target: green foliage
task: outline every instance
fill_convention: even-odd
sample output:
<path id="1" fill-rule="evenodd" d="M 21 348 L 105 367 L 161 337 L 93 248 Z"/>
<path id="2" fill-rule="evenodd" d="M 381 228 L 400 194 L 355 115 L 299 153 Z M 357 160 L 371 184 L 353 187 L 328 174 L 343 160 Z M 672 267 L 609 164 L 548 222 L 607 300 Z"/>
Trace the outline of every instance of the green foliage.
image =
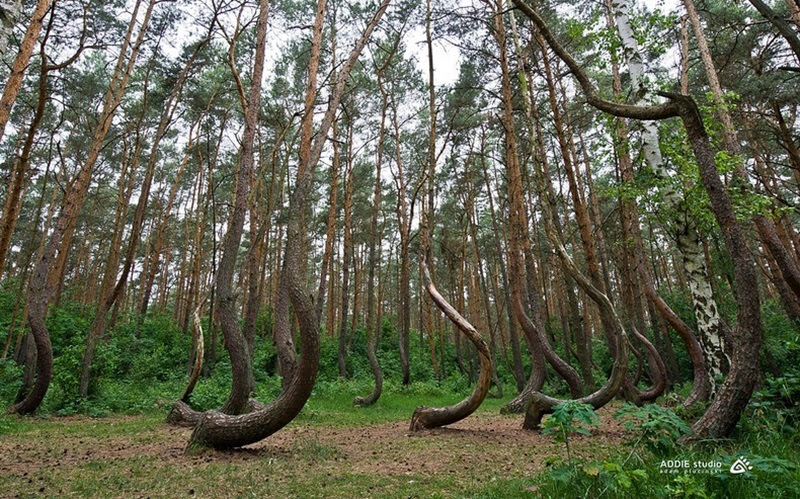
<path id="1" fill-rule="evenodd" d="M 599 418 L 591 405 L 580 403 L 574 400 L 569 400 L 556 406 L 553 413 L 543 422 L 543 433 L 549 435 L 554 434 L 559 435 L 566 435 L 574 433 L 578 433 L 584 435 L 590 435 L 591 433 L 587 427 L 596 427 L 599 423 Z"/>
<path id="2" fill-rule="evenodd" d="M 748 407 L 753 419 L 759 425 L 783 432 L 794 431 L 800 422 L 800 380 L 800 371 L 793 369 L 777 377 L 767 377 L 763 386 L 754 396 Z"/>
<path id="3" fill-rule="evenodd" d="M 666 489 L 669 493 L 671 497 L 691 499 L 706 499 L 709 497 L 706 492 L 705 488 L 695 476 L 684 474 L 680 474 L 671 483 L 666 485 Z"/>
<path id="4" fill-rule="evenodd" d="M 627 403 L 615 413 L 614 417 L 622 420 L 626 429 L 640 433 L 639 438 L 650 451 L 657 455 L 664 455 L 673 449 L 676 442 L 680 437 L 690 432 L 689 426 L 674 412 L 654 404 L 650 404 L 638 407 L 631 403 Z"/>
<path id="5" fill-rule="evenodd" d="M 4 359 L 0 359 L 0 401 L 12 401 L 14 398 L 21 384 L 22 372 L 22 368 L 15 363 L 12 359 L 8 358 Z"/>
<path id="6" fill-rule="evenodd" d="M 591 434 L 588 427 L 598 426 L 599 418 L 595 413 L 592 405 L 580 403 L 574 400 L 568 400 L 556 406 L 553 413 L 543 422 L 543 434 L 550 435 L 555 435 L 556 440 L 563 441 L 565 444 L 569 463 L 572 464 L 572 458 L 569 441 L 569 434 L 578 433 L 587 436 Z"/>

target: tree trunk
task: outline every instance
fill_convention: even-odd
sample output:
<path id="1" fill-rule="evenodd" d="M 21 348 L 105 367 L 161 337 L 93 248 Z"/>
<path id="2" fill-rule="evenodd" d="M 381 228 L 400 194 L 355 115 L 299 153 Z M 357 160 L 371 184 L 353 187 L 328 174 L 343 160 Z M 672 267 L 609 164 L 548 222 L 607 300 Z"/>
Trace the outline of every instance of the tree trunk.
<path id="1" fill-rule="evenodd" d="M 366 323 L 367 335 L 367 356 L 374 379 L 374 387 L 371 393 L 365 397 L 356 396 L 354 400 L 354 405 L 367 407 L 375 403 L 380 397 L 382 390 L 383 374 L 376 355 L 376 338 L 381 327 L 379 314 L 375 308 L 380 308 L 380 302 L 376 303 L 375 288 L 375 272 L 377 264 L 379 248 L 381 247 L 382 235 L 378 230 L 378 217 L 381 205 L 382 191 L 382 183 L 381 179 L 386 125 L 387 95 L 382 79 L 383 73 L 392 60 L 400 41 L 400 34 L 397 34 L 392 48 L 383 64 L 377 70 L 377 82 L 381 97 L 381 116 L 378 139 L 376 161 L 374 192 L 372 200 L 368 256 L 367 295 L 367 319 Z"/>
<path id="2" fill-rule="evenodd" d="M 454 405 L 440 408 L 436 408 L 421 406 L 416 408 L 411 418 L 410 431 L 416 431 L 439 427 L 455 423 L 467 417 L 477 409 L 485 398 L 491 385 L 492 363 L 489 350 L 487 344 L 474 327 L 449 304 L 439 293 L 432 281 L 426 264 L 421 260 L 421 264 L 426 289 L 434 302 L 472 343 L 478 351 L 480 359 L 480 374 L 475 388 L 469 397 Z"/>
<path id="3" fill-rule="evenodd" d="M 717 169 L 713 152 L 697 105 L 691 97 L 674 94 L 662 94 L 669 98 L 668 103 L 649 106 L 634 106 L 609 102 L 599 98 L 594 87 L 581 67 L 557 41 L 541 17 L 522 0 L 513 0 L 516 6 L 535 24 L 556 54 L 569 66 L 590 104 L 602 111 L 618 116 L 637 119 L 654 120 L 680 116 L 698 164 L 703 185 L 709 195 L 712 211 L 723 233 L 727 249 L 732 258 L 736 282 L 735 291 L 738 323 L 731 336 L 732 344 L 731 368 L 716 397 L 703 416 L 693 426 L 694 436 L 698 438 L 717 438 L 726 436 L 732 432 L 752 394 L 759 372 L 759 353 L 762 337 L 759 294 L 754 262 L 745 241 L 742 229 L 734 213 L 733 208 Z"/>
<path id="4" fill-rule="evenodd" d="M 11 407 L 9 411 L 24 414 L 32 413 L 36 410 L 46 394 L 52 374 L 52 348 L 45 322 L 54 286 L 48 280 L 48 272 L 56 256 L 56 252 L 66 235 L 72 233 L 89 187 L 93 167 L 97 161 L 116 110 L 122 98 L 146 32 L 156 0 L 150 0 L 140 29 L 127 62 L 125 60 L 125 55 L 137 22 L 137 16 L 141 1 L 136 3 L 122 48 L 111 81 L 104 99 L 103 109 L 88 154 L 77 175 L 66 194 L 58 218 L 40 259 L 36 265 L 28 287 L 28 320 L 37 350 L 37 380 L 32 390 L 23 400 Z"/>
<path id="5" fill-rule="evenodd" d="M 493 33 L 499 47 L 504 111 L 502 122 L 505 132 L 505 159 L 508 182 L 509 222 L 509 254 L 511 303 L 516 318 L 523 328 L 535 359 L 539 358 L 538 351 L 566 381 L 573 395 L 579 395 L 582 391 L 580 378 L 576 371 L 555 353 L 545 334 L 539 302 L 531 304 L 530 318 L 525 310 L 524 301 L 524 284 L 521 279 L 524 274 L 523 265 L 523 246 L 528 244 L 526 212 L 524 204 L 521 173 L 514 126 L 510 77 L 508 62 L 502 0 L 497 0 L 494 6 L 494 20 Z M 540 389 L 544 381 L 544 364 L 534 365 L 536 376 L 532 376 L 525 391 Z"/>
<path id="6" fill-rule="evenodd" d="M 228 229 L 222 244 L 222 253 L 218 269 L 215 294 L 217 319 L 231 359 L 232 375 L 232 384 L 231 393 L 221 410 L 227 414 L 239 414 L 247 409 L 250 394 L 253 389 L 252 360 L 251 352 L 246 339 L 248 335 L 240 330 L 235 307 L 236 296 L 233 289 L 233 280 L 236 262 L 244 226 L 244 221 L 248 205 L 249 189 L 254 167 L 254 152 L 253 148 L 261 99 L 261 85 L 263 73 L 269 0 L 260 0 L 256 32 L 257 37 L 251 86 L 246 101 L 240 84 L 233 59 L 235 40 L 231 43 L 229 54 L 229 63 L 239 87 L 241 104 L 245 115 L 245 123 L 235 179 L 233 206 L 228 225 Z"/>
<path id="7" fill-rule="evenodd" d="M 692 217 L 681 194 L 672 185 L 671 174 L 664 165 L 658 141 L 658 129 L 655 122 L 641 122 L 644 156 L 648 169 L 658 178 L 664 181 L 660 198 L 666 204 L 668 211 L 676 214 L 672 220 L 674 236 L 681 254 L 683 267 L 688 277 L 700 342 L 703 351 L 707 382 L 713 396 L 718 387 L 716 380 L 726 372 L 729 364 L 726 352 L 725 339 L 726 329 L 718 310 L 712 289 L 708 271 L 696 222 Z M 614 20 L 623 42 L 624 53 L 627 59 L 636 105 L 646 105 L 650 98 L 647 93 L 642 54 L 630 24 L 628 0 L 613 0 Z"/>
<path id="8" fill-rule="evenodd" d="M 303 216 L 309 205 L 315 170 L 330 127 L 344 91 L 347 79 L 363 48 L 388 6 L 390 0 L 384 0 L 356 43 L 335 81 L 328 107 L 316 134 L 317 138 L 312 146 L 312 114 L 307 113 L 303 121 L 299 168 L 295 189 L 290 201 L 284 269 L 280 286 L 288 288 L 293 308 L 300 325 L 301 351 L 297 369 L 284 389 L 276 400 L 268 406 L 244 415 L 232 416 L 213 411 L 206 413 L 193 431 L 187 451 L 208 447 L 219 449 L 238 447 L 256 442 L 272 434 L 290 422 L 300 411 L 311 393 L 319 364 L 319 325 L 314 304 L 306 285 L 306 279 L 301 273 L 307 253 L 303 243 Z M 314 103 L 316 92 L 316 81 L 325 4 L 325 0 L 320 0 L 317 8 L 312 45 L 312 55 L 309 65 L 309 82 L 306 102 L 309 109 Z"/>
<path id="9" fill-rule="evenodd" d="M 353 187 L 352 140 L 353 123 L 348 123 L 348 152 L 346 172 L 344 207 L 344 214 L 345 220 L 342 265 L 341 308 L 340 326 L 338 342 L 338 369 L 340 378 L 347 378 L 347 367 L 346 363 L 347 349 L 347 332 L 350 295 L 350 264 L 353 256 L 352 239 L 352 209 Z M 334 145 L 334 154 L 336 154 L 337 147 Z"/>
<path id="10" fill-rule="evenodd" d="M 31 20 L 21 42 L 19 50 L 14 60 L 0 100 L 0 140 L 3 139 L 5 127 L 9 119 L 11 111 L 23 81 L 30 57 L 52 0 L 38 0 L 32 15 Z M 47 64 L 43 60 L 42 64 Z"/>

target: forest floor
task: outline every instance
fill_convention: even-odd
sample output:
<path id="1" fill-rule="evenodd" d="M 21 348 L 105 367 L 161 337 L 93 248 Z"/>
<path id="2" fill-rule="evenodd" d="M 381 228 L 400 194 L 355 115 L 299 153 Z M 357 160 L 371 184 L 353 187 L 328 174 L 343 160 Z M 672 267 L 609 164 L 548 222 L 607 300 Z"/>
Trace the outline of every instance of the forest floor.
<path id="1" fill-rule="evenodd" d="M 499 416 L 497 400 L 467 419 L 447 428 L 410 433 L 408 417 L 389 416 L 389 420 L 361 422 L 342 420 L 323 413 L 305 414 L 285 429 L 259 443 L 239 450 L 188 456 L 183 452 L 192 430 L 167 426 L 161 413 L 141 416 L 119 416 L 97 419 L 76 416 L 35 419 L 20 423 L 13 433 L 0 436 L 0 493 L 3 497 L 58 496 L 166 497 L 193 495 L 204 497 L 252 496 L 293 497 L 445 497 L 469 495 L 490 496 L 504 483 L 514 484 L 514 495 L 534 495 L 536 488 L 519 484 L 550 466 L 566 460 L 565 445 L 539 433 L 521 429 L 522 415 Z M 626 437 L 624 427 L 612 417 L 615 407 L 598 411 L 602 422 L 590 435 L 569 437 L 573 457 L 600 458 L 619 449 Z M 350 409 L 365 414 L 375 409 Z"/>

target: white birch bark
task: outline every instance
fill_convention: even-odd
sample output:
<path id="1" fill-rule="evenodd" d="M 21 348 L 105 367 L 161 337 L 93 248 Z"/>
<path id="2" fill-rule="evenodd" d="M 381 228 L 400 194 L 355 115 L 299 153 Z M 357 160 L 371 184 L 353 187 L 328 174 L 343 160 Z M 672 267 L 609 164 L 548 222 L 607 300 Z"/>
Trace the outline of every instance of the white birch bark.
<path id="1" fill-rule="evenodd" d="M 22 12 L 22 0 L 0 0 L 0 59 L 5 61 L 7 53 L 8 40 L 16 24 L 20 19 Z"/>
<path id="2" fill-rule="evenodd" d="M 642 129 L 642 144 L 646 165 L 658 179 L 665 180 L 661 189 L 662 199 L 667 208 L 676 213 L 673 221 L 677 245 L 682 257 L 682 262 L 687 275 L 695 315 L 698 325 L 699 340 L 702 348 L 711 389 L 712 397 L 716 392 L 715 378 L 723 374 L 723 370 L 729 362 L 725 352 L 724 326 L 712 293 L 706 262 L 700 239 L 694 219 L 688 214 L 683 197 L 673 186 L 670 178 L 671 174 L 664 165 L 659 145 L 657 123 L 653 121 L 643 121 L 638 124 Z M 635 105 L 646 105 L 651 103 L 652 97 L 648 90 L 648 84 L 641 51 L 630 22 L 630 7 L 629 0 L 611 0 L 615 23 L 622 42 L 623 52 L 628 65 Z"/>

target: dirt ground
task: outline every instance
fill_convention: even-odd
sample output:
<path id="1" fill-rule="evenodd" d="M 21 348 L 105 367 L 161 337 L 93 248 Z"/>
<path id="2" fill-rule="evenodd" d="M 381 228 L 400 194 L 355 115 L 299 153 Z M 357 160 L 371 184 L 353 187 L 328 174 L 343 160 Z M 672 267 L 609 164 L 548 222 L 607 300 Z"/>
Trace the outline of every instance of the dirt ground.
<path id="1" fill-rule="evenodd" d="M 280 469 L 280 479 L 259 495 L 302 487 L 335 480 L 337 476 L 375 477 L 412 483 L 417 479 L 446 484 L 477 480 L 481 482 L 530 476 L 565 456 L 564 446 L 549 436 L 521 429 L 521 416 L 512 417 L 483 413 L 446 428 L 410 433 L 407 421 L 379 424 L 363 427 L 336 427 L 320 425 L 292 425 L 259 443 L 239 450 L 188 456 L 183 451 L 192 431 L 137 417 L 108 418 L 96 420 L 86 418 L 60 418 L 46 422 L 45 429 L 0 437 L 0 486 L 0 495 L 23 496 L 30 494 L 80 495 L 92 489 L 91 480 L 120 481 L 120 490 L 100 488 L 100 495 L 124 495 L 123 490 L 136 491 L 143 496 L 167 494 L 170 480 L 180 481 L 182 488 L 194 494 L 195 488 L 187 489 L 185 483 L 198 483 L 197 490 L 203 490 L 203 477 L 230 476 Z M 612 410 L 600 410 L 601 424 L 590 437 L 574 436 L 571 443 L 575 455 L 596 457 L 608 452 L 623 440 L 625 431 L 611 416 Z M 149 488 L 144 485 L 152 474 L 160 477 L 159 487 Z M 301 495 L 316 496 L 319 490 L 301 488 Z"/>

